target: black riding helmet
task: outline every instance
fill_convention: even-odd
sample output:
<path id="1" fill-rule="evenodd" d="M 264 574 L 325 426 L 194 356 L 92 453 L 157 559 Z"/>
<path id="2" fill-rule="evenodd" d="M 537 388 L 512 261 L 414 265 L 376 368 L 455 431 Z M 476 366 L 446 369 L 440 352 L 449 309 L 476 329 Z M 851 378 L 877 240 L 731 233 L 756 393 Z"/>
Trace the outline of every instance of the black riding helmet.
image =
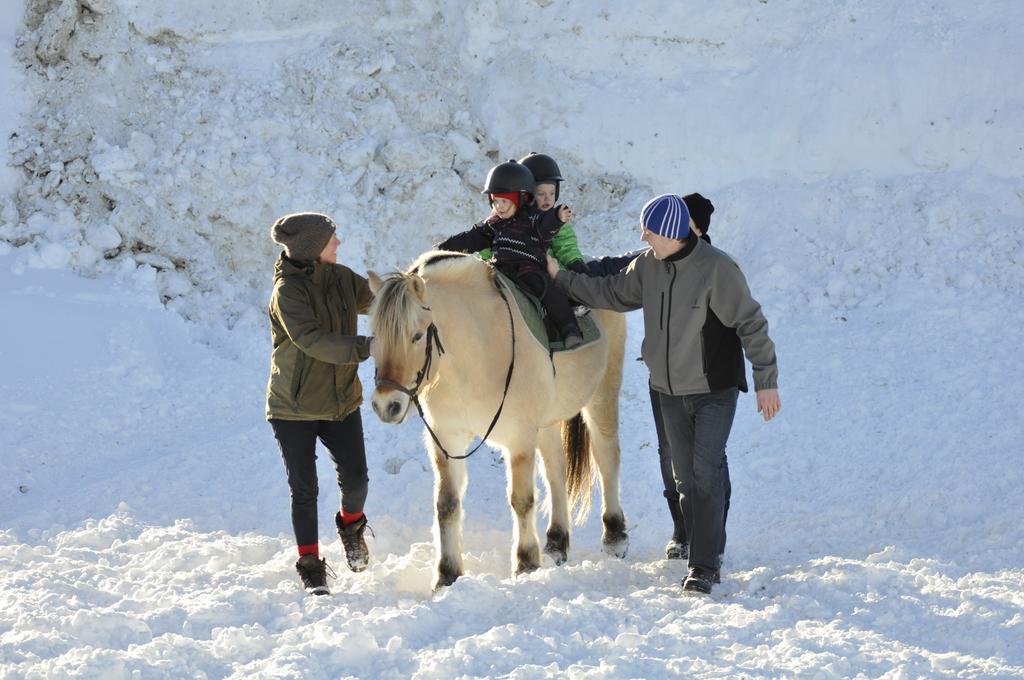
<path id="1" fill-rule="evenodd" d="M 555 186 L 555 199 L 557 200 L 559 195 L 560 183 L 563 179 L 559 168 L 555 160 L 546 154 L 540 154 L 536 152 L 530 152 L 527 156 L 523 157 L 519 162 L 530 170 L 532 174 L 536 184 L 547 183 L 553 183 Z"/>
<path id="2" fill-rule="evenodd" d="M 520 193 L 520 205 L 525 206 L 531 201 L 535 186 L 534 176 L 529 169 L 515 160 L 511 159 L 505 162 L 495 166 L 488 172 L 482 193 L 486 194 L 505 193 Z"/>

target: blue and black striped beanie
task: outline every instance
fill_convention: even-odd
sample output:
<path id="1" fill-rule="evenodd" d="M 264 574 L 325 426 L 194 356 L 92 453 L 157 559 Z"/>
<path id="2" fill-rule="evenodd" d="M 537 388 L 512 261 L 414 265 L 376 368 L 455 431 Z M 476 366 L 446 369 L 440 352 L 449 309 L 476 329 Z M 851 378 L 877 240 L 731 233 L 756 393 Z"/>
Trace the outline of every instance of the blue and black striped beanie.
<path id="1" fill-rule="evenodd" d="M 665 194 L 656 197 L 647 202 L 644 206 L 641 213 L 641 225 L 648 230 L 661 236 L 679 240 L 683 240 L 688 237 L 690 215 L 686 204 L 679 196 L 672 194 Z"/>

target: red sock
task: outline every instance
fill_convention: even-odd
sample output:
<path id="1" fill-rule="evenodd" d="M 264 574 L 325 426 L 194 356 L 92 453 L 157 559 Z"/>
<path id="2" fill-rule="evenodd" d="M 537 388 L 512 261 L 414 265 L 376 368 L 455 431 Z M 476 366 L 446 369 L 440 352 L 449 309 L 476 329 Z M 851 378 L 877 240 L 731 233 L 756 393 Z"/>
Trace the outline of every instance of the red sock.
<path id="1" fill-rule="evenodd" d="M 364 514 L 363 512 L 353 513 L 347 513 L 343 508 L 340 511 L 343 526 L 347 526 L 363 518 Z"/>
<path id="2" fill-rule="evenodd" d="M 315 544 L 301 545 L 298 546 L 298 553 L 300 557 L 309 554 L 311 554 L 318 558 L 319 558 L 319 554 L 318 543 L 313 543 Z"/>

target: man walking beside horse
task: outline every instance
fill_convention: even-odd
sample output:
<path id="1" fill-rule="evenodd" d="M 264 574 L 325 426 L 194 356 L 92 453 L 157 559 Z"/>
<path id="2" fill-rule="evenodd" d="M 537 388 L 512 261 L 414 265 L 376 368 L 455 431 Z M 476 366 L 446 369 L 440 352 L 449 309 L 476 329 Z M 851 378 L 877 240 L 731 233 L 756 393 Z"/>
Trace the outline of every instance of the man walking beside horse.
<path id="1" fill-rule="evenodd" d="M 767 422 L 781 410 L 777 384 L 777 364 L 774 344 L 767 334 L 768 324 L 758 303 L 751 295 L 742 271 L 726 253 L 699 239 L 691 228 L 688 209 L 682 198 L 668 193 L 650 200 L 641 211 L 642 239 L 651 246 L 618 275 L 598 278 L 558 270 L 557 262 L 548 256 L 548 269 L 556 284 L 573 298 L 592 307 L 624 312 L 643 308 L 645 331 L 642 356 L 651 373 L 650 383 L 660 401 L 671 452 L 675 480 L 682 499 L 690 546 L 687 578 L 683 581 L 684 592 L 709 593 L 720 577 L 724 505 L 724 464 L 725 448 L 734 417 L 739 391 L 747 391 L 743 353 L 752 365 L 758 408 Z"/>

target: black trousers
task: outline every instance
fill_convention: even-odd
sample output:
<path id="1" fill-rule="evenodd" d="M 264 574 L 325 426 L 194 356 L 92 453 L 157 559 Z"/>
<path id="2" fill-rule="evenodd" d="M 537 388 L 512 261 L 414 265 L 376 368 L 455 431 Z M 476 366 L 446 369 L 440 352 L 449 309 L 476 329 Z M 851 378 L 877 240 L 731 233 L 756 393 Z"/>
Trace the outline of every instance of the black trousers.
<path id="1" fill-rule="evenodd" d="M 341 421 L 293 421 L 274 419 L 270 421 L 283 458 L 291 495 L 292 522 L 297 544 L 303 546 L 318 543 L 317 499 L 318 487 L 316 464 L 316 440 L 320 440 L 327 449 L 335 467 L 341 498 L 341 507 L 347 513 L 355 514 L 363 511 L 368 489 L 368 477 L 361 415 L 358 409 Z"/>
<path id="2" fill-rule="evenodd" d="M 659 393 L 664 426 L 670 449 L 676 485 L 680 497 L 689 545 L 689 566 L 713 570 L 720 567 L 718 556 L 724 547 L 725 495 L 725 449 L 734 418 L 738 397 L 738 389 L 734 387 L 705 394 L 674 396 Z"/>
<path id="3" fill-rule="evenodd" d="M 669 503 L 673 503 L 680 507 L 681 512 L 684 511 L 676 484 L 669 444 L 666 436 L 660 399 L 657 392 L 649 388 L 649 393 L 658 441 L 658 451 L 660 467 L 664 486 L 664 495 Z M 724 503 L 722 538 L 719 554 L 724 553 L 726 542 L 726 525 L 731 497 L 731 482 L 729 474 L 727 455 L 723 451 Z"/>
<path id="4" fill-rule="evenodd" d="M 564 291 L 557 287 L 545 270 L 538 268 L 501 270 L 507 275 L 514 279 L 523 287 L 539 298 L 544 308 L 553 321 L 558 330 L 564 337 L 568 331 L 579 331 L 573 307 Z"/>

